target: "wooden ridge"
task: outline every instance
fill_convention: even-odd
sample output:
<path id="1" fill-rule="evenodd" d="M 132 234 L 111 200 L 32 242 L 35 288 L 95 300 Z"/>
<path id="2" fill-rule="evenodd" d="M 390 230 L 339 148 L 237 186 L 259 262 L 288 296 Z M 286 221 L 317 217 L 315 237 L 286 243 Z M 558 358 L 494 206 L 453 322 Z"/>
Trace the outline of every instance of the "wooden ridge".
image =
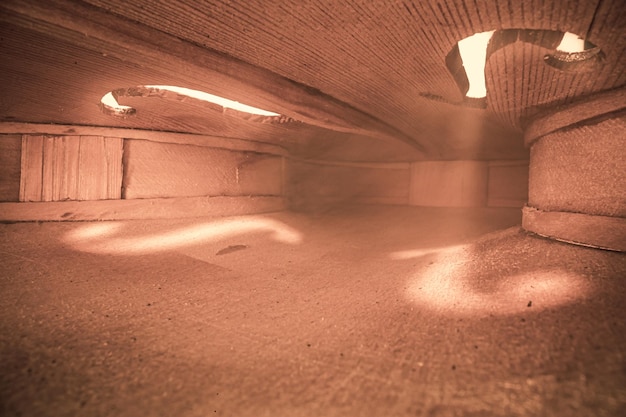
<path id="1" fill-rule="evenodd" d="M 527 205 L 523 210 L 522 227 L 526 230 L 541 236 L 569 243 L 603 249 L 626 252 L 626 218 L 603 216 L 557 211 L 544 211 Z"/>
<path id="2" fill-rule="evenodd" d="M 74 135 L 119 137 L 126 139 L 133 139 L 176 144 L 185 144 L 206 147 L 261 153 L 283 156 L 287 156 L 287 151 L 282 147 L 278 145 L 239 139 L 196 134 L 181 133 L 136 129 L 132 129 L 109 127 L 87 126 L 8 122 L 0 122 L 0 134 L 34 134 L 70 136 Z"/>

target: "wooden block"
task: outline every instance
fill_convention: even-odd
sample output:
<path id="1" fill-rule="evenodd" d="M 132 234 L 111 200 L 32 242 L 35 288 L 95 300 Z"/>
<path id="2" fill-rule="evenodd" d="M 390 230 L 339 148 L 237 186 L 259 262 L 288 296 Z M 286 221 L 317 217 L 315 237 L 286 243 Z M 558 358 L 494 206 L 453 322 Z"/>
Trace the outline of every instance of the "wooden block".
<path id="1" fill-rule="evenodd" d="M 113 199 L 121 198 L 122 158 L 123 144 L 123 140 L 118 138 L 109 138 L 97 136 L 81 136 L 80 152 L 79 157 L 79 183 L 77 200 L 90 200 Z"/>
<path id="2" fill-rule="evenodd" d="M 19 201 L 20 191 L 20 178 L 21 156 L 21 135 L 0 135 L 0 201 Z"/>
<path id="3" fill-rule="evenodd" d="M 410 205 L 448 207 L 478 207 L 485 206 L 487 201 L 487 191 L 488 167 L 486 162 L 480 161 L 426 161 L 411 163 Z"/>
<path id="4" fill-rule="evenodd" d="M 122 138 L 104 138 L 100 136 L 35 136 L 23 135 L 22 143 L 20 201 L 48 201 L 116 199 L 121 198 L 122 158 Z"/>
<path id="5" fill-rule="evenodd" d="M 489 166 L 488 189 L 488 198 L 487 205 L 491 207 L 523 207 L 528 199 L 528 185 L 529 161 L 490 161 L 488 165 Z"/>

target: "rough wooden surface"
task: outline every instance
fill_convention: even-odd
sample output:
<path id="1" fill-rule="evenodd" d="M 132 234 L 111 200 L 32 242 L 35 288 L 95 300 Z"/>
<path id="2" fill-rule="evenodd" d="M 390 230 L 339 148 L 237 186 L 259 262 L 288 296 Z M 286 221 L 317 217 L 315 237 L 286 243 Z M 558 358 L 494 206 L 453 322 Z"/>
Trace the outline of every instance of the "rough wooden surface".
<path id="1" fill-rule="evenodd" d="M 576 125 L 566 130 L 560 130 L 544 136 L 533 144 L 531 151 L 529 178 L 529 205 L 543 210 L 577 212 L 597 215 L 626 217 L 626 158 L 624 152 L 626 145 L 626 115 L 589 124 Z"/>
<path id="2" fill-rule="evenodd" d="M 560 212 L 543 211 L 533 207 L 524 207 L 522 225 L 524 229 L 542 236 L 570 243 L 604 249 L 626 252 L 626 218 L 592 215 L 582 213 Z"/>
<path id="3" fill-rule="evenodd" d="M 20 192 L 20 183 L 21 149 L 22 138 L 21 135 L 0 135 L 0 201 L 18 201 Z"/>
<path id="4" fill-rule="evenodd" d="M 162 198 L 123 200 L 40 202 L 0 203 L 0 221 L 92 221 L 134 219 L 167 219 L 188 218 L 210 216 L 232 216 L 285 210 L 285 205 L 282 197 L 183 197 L 181 198 Z"/>
<path id="5" fill-rule="evenodd" d="M 624 408 L 626 325 L 624 318 L 626 255 L 563 244 L 519 232 L 519 209 L 436 209 L 409 207 L 363 207 L 316 217 L 287 213 L 242 218 L 239 227 L 223 228 L 223 221 L 205 218 L 180 221 L 20 224 L 0 225 L 0 282 L 3 300 L 0 306 L 0 395 L 4 416 L 195 417 L 205 416 L 350 417 L 622 417 Z M 247 248 L 217 256 L 220 251 L 239 245 Z"/>
<path id="6" fill-rule="evenodd" d="M 121 197 L 122 179 L 122 139 L 98 136 L 57 136 L 22 135 L 20 201 L 102 200 L 107 199 L 117 199 Z"/>

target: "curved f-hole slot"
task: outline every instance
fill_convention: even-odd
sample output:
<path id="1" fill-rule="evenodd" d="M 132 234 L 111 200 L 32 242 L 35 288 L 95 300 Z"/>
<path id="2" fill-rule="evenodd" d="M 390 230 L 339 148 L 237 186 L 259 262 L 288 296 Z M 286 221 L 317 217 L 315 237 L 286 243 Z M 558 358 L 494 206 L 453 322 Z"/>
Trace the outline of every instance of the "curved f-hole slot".
<path id="1" fill-rule="evenodd" d="M 483 98 L 487 96 L 485 74 L 485 68 L 487 56 L 487 48 L 494 31 L 477 33 L 458 42 L 458 49 L 466 76 L 469 83 L 465 96 L 469 98 Z"/>
<path id="2" fill-rule="evenodd" d="M 547 30 L 517 29 L 508 29 L 495 31 L 480 32 L 459 41 L 446 56 L 446 65 L 464 96 L 464 104 L 485 108 L 487 93 L 486 89 L 485 70 L 486 62 L 494 52 L 514 42 L 519 41 L 530 43 L 554 51 L 544 57 L 544 61 L 551 66 L 560 70 L 575 71 L 588 71 L 597 68 L 597 64 L 602 61 L 603 55 L 600 48 L 572 33 Z"/>
<path id="3" fill-rule="evenodd" d="M 247 120 L 273 123 L 274 122 L 283 123 L 293 120 L 278 113 L 254 107 L 235 101 L 201 91 L 176 86 L 154 85 L 143 85 L 135 87 L 117 89 L 107 93 L 101 98 L 100 107 L 105 114 L 124 117 L 136 114 L 136 108 L 118 104 L 119 97 L 156 97 L 173 101 L 190 103 L 214 109 L 221 109 L 223 113 L 236 116 Z"/>

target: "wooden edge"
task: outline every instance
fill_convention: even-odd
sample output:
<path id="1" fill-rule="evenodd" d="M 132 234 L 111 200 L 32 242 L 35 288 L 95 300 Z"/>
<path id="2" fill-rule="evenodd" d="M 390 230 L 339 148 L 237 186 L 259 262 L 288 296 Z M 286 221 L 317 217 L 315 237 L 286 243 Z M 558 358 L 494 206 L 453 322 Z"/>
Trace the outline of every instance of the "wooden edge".
<path id="1" fill-rule="evenodd" d="M 487 161 L 489 167 L 528 167 L 530 162 L 527 158 L 522 160 L 491 160 Z"/>
<path id="2" fill-rule="evenodd" d="M 609 113 L 621 110 L 626 108 L 626 88 L 622 87 L 617 89 L 610 90 L 588 96 L 580 100 L 559 107 L 532 120 L 524 132 L 524 143 L 528 148 L 538 139 L 546 135 L 576 123 L 591 119 Z"/>
<path id="3" fill-rule="evenodd" d="M 208 197 L 159 198 L 145 199 L 80 201 L 0 203 L 0 221 L 11 222 L 34 221 L 92 221 L 142 219 L 164 219 L 243 215 L 282 211 L 286 207 L 283 197 L 271 196 Z"/>
<path id="4" fill-rule="evenodd" d="M 528 202 L 524 199 L 502 198 L 493 198 L 488 196 L 486 207 L 512 207 L 521 208 Z"/>
<path id="5" fill-rule="evenodd" d="M 287 156 L 289 152 L 284 148 L 276 145 L 233 138 L 228 138 L 196 134 L 155 131 L 139 129 L 71 125 L 12 122 L 0 122 L 0 134 L 18 134 L 80 136 L 78 135 L 117 137 L 125 139 L 132 139 L 166 143 L 191 145 L 240 151 L 246 151 L 258 153 L 264 153 L 281 156 Z"/>
<path id="6" fill-rule="evenodd" d="M 352 202 L 357 204 L 372 205 L 408 205 L 408 196 L 402 196 L 398 197 L 358 197 L 351 201 Z"/>
<path id="7" fill-rule="evenodd" d="M 411 163 L 409 162 L 359 162 L 337 161 L 323 160 L 305 159 L 301 159 L 290 157 L 287 162 L 298 164 L 309 165 L 354 168 L 388 169 L 397 170 L 409 170 Z"/>
<path id="8" fill-rule="evenodd" d="M 614 251 L 626 252 L 626 218 L 619 217 L 599 216 L 580 213 L 560 212 L 553 212 L 543 211 L 533 207 L 527 206 L 522 209 L 522 227 L 526 230 L 541 236 L 573 244 Z"/>

